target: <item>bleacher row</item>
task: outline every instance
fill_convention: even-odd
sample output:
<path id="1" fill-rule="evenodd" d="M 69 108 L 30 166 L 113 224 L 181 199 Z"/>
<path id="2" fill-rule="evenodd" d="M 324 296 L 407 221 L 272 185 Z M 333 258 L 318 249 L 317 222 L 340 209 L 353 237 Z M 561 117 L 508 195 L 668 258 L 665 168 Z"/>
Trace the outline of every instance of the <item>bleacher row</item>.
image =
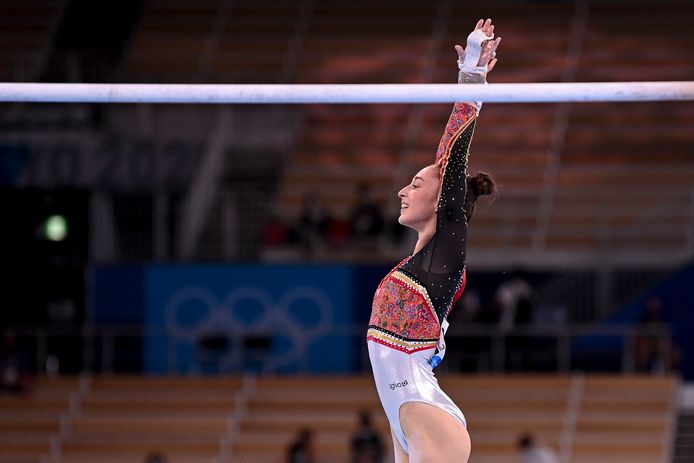
<path id="1" fill-rule="evenodd" d="M 26 2 L 19 0 L 3 0 L 0 4 L 0 24 L 2 31 L 0 35 L 0 75 L 3 81 L 18 81 L 35 80 L 41 71 L 50 50 L 53 35 L 59 24 L 64 9 L 68 2 L 64 0 L 34 0 L 30 2 Z"/>
<path id="2" fill-rule="evenodd" d="M 19 397 L 0 396 L 0 463 L 142 463 L 149 452 L 156 451 L 166 455 L 170 463 L 215 462 L 283 463 L 284 451 L 300 429 L 313 429 L 318 462 L 349 462 L 349 441 L 361 410 L 370 410 L 390 452 L 389 430 L 370 376 L 321 377 L 199 378 L 110 376 L 89 378 L 38 378 L 31 392 Z M 616 463 L 664 463 L 669 458 L 678 383 L 673 377 L 621 376 L 478 376 L 442 376 L 440 383 L 466 415 L 473 446 L 471 463 L 512 463 L 520 460 L 514 445 L 520 433 L 530 431 L 574 463 L 605 461 Z"/>
<path id="3" fill-rule="evenodd" d="M 680 50 L 694 43 L 693 28 L 685 27 L 694 12 L 694 4 L 673 0 L 654 7 L 651 3 L 619 1 L 591 4 L 584 21 L 575 19 L 581 12 L 570 2 L 485 2 L 483 6 L 448 2 L 389 1 L 371 2 L 296 2 L 285 0 L 236 2 L 216 41 L 210 39 L 221 3 L 216 0 L 193 3 L 150 1 L 125 59 L 124 75 L 136 80 L 188 80 L 204 75 L 205 81 L 255 83 L 291 82 L 308 83 L 454 82 L 456 58 L 451 45 L 462 41 L 477 17 L 493 17 L 504 40 L 490 82 L 555 82 L 564 79 L 583 81 L 690 80 L 694 65 Z M 487 105 L 478 124 L 470 170 L 492 172 L 502 188 L 503 200 L 488 208 L 479 208 L 475 222 L 475 247 L 530 247 L 539 230 L 544 230 L 544 244 L 550 248 L 643 247 L 644 243 L 653 249 L 682 249 L 689 243 L 686 224 L 690 219 L 694 176 L 693 135 L 689 128 L 690 103 L 623 103 L 619 104 L 575 104 L 568 111 L 568 125 L 563 129 L 558 122 L 558 104 Z M 337 217 L 346 217 L 360 183 L 370 182 L 381 205 L 392 216 L 398 212 L 396 193 L 420 167 L 431 162 L 451 105 L 315 105 L 305 107 L 302 135 L 281 184 L 277 210 L 288 220 L 296 218 L 306 193 L 318 190 Z M 643 38 L 650 25 L 663 32 L 658 41 Z M 576 59 L 569 52 L 576 35 L 580 43 Z M 546 195 L 553 196 L 547 208 Z"/>
<path id="4" fill-rule="evenodd" d="M 312 83 L 453 82 L 456 77 L 454 43 L 461 43 L 478 17 L 493 17 L 503 40 L 490 82 L 688 80 L 694 73 L 694 64 L 685 51 L 694 45 L 694 4 L 685 0 L 591 2 L 585 12 L 580 8 L 587 2 L 517 2 L 494 0 L 476 5 L 453 1 L 423 2 L 415 0 L 342 1 L 150 0 L 144 6 L 114 80 L 125 82 Z M 477 209 L 473 239 L 475 248 L 495 249 L 544 246 L 550 249 L 644 249 L 680 251 L 694 245 L 687 225 L 694 215 L 694 132 L 690 131 L 692 106 L 690 102 L 572 104 L 567 110 L 556 104 L 489 104 L 484 107 L 475 135 L 470 170 L 492 172 L 501 187 L 501 202 Z M 307 192 L 318 191 L 335 214 L 344 218 L 354 201 L 356 186 L 369 181 L 379 202 L 391 216 L 398 214 L 397 192 L 419 168 L 431 162 L 451 107 L 443 105 L 306 105 L 299 138 L 282 179 L 276 209 L 286 219 L 295 219 Z M 20 65 L 12 57 L 39 56 L 49 38 L 62 2 L 44 0 L 38 3 L 10 1 L 7 13 L 9 27 L 4 28 L 0 70 Z"/>

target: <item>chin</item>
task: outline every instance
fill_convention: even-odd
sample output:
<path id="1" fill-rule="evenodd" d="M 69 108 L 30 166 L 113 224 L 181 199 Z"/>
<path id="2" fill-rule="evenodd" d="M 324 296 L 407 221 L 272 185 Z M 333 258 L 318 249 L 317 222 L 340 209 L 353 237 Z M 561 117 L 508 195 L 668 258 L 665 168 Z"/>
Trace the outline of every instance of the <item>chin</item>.
<path id="1" fill-rule="evenodd" d="M 405 220 L 401 214 L 398 219 L 398 222 L 399 224 L 409 228 L 413 228 L 406 219 Z"/>

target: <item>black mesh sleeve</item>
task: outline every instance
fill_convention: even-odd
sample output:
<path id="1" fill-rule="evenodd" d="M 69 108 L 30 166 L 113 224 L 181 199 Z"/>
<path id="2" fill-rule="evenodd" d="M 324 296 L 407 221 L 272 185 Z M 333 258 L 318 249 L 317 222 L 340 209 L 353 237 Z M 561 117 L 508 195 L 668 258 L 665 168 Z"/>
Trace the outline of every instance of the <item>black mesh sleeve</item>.
<path id="1" fill-rule="evenodd" d="M 446 147 L 436 156 L 442 172 L 440 196 L 438 204 L 437 227 L 436 232 L 429 243 L 404 264 L 401 269 L 419 282 L 426 288 L 440 321 L 447 316 L 454 297 L 459 289 L 465 267 L 467 240 L 467 222 L 465 210 L 465 201 L 467 185 L 466 175 L 470 146 L 476 121 L 477 110 L 473 106 L 457 103 L 442 141 Z M 457 121 L 451 134 L 451 120 Z"/>

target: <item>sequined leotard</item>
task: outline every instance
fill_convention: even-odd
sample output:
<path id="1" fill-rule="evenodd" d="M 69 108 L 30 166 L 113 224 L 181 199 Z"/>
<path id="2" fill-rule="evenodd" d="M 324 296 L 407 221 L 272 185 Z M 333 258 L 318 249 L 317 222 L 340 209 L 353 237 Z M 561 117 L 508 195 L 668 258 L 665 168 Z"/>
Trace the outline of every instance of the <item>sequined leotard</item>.
<path id="1" fill-rule="evenodd" d="M 466 172 L 469 149 L 478 112 L 476 107 L 467 103 L 456 103 L 438 147 L 436 159 L 441 167 L 441 181 L 436 231 L 433 237 L 420 251 L 405 259 L 386 275 L 379 285 L 374 297 L 367 335 L 368 349 L 378 393 L 395 435 L 406 452 L 408 447 L 399 419 L 399 408 L 406 402 L 424 402 L 446 410 L 466 425 L 463 413 L 440 388 L 433 371 L 445 352 L 444 334 L 448 324 L 446 320 L 452 305 L 464 290 L 467 235 L 467 218 L 465 214 Z"/>

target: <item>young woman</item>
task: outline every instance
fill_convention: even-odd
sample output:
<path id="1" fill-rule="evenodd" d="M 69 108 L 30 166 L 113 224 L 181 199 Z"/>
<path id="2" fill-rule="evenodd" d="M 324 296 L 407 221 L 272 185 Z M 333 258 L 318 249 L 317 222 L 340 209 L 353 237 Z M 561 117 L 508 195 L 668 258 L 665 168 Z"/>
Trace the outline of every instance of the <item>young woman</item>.
<path id="1" fill-rule="evenodd" d="M 465 266 L 468 223 L 478 196 L 493 193 L 494 183 L 487 174 L 479 174 L 468 177 L 466 172 L 470 143 L 481 103 L 456 103 L 437 151 L 435 164 L 422 168 L 398 194 L 401 200 L 400 223 L 417 231 L 418 239 L 412 255 L 406 258 L 383 279 L 375 293 L 367 337 L 369 353 L 378 393 L 391 426 L 396 463 L 466 463 L 470 454 L 470 441 L 463 413 L 440 388 L 432 371 L 445 355 L 444 335 L 448 325 L 446 319 L 452 305 L 462 292 L 465 284 Z M 467 40 L 467 47 L 454 46 L 459 56 L 459 83 L 484 83 L 488 72 L 494 67 L 500 38 L 494 38 L 494 27 L 491 20 L 479 21 Z"/>

